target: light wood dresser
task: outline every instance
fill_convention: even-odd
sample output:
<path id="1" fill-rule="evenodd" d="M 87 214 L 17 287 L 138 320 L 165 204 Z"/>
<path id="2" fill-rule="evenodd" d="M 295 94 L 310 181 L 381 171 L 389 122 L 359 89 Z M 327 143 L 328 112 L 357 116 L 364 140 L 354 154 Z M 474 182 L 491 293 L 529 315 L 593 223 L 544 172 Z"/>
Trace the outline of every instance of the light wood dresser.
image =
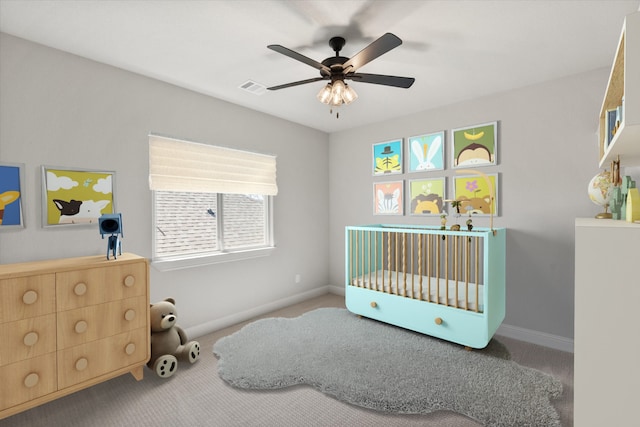
<path id="1" fill-rule="evenodd" d="M 138 380 L 142 379 L 144 366 L 150 357 L 149 308 L 149 264 L 145 258 L 125 252 L 116 259 L 107 260 L 105 256 L 96 256 L 0 265 L 0 419 L 129 372 Z"/>

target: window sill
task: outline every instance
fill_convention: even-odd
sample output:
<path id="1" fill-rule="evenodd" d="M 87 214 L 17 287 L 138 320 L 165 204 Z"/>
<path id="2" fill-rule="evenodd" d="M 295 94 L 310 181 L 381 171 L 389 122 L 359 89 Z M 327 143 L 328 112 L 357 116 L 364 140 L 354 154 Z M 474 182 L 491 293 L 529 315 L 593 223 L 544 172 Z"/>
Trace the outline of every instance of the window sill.
<path id="1" fill-rule="evenodd" d="M 268 256 L 275 250 L 275 246 L 263 248 L 241 251 L 208 255 L 193 256 L 189 257 L 153 260 L 151 266 L 160 271 L 169 271 L 204 266 L 226 262 L 230 262 Z"/>

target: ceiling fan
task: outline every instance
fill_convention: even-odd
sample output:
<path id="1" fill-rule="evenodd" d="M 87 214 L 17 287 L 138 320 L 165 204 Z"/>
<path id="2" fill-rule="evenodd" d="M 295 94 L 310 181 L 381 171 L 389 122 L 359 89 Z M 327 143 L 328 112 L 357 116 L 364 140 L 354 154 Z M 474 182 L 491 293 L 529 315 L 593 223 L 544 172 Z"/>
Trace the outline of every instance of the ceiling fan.
<path id="1" fill-rule="evenodd" d="M 268 48 L 296 60 L 320 70 L 320 77 L 293 82 L 267 88 L 269 90 L 278 90 L 323 80 L 331 80 L 318 94 L 318 100 L 333 107 L 353 102 L 357 97 L 355 91 L 345 83 L 345 80 L 404 88 L 409 88 L 415 82 L 414 78 L 373 74 L 358 73 L 357 70 L 366 64 L 402 44 L 402 40 L 391 33 L 386 33 L 350 58 L 339 55 L 346 42 L 345 38 L 337 36 L 330 39 L 329 44 L 335 52 L 335 56 L 327 58 L 320 63 L 299 53 L 280 45 L 267 45 Z"/>

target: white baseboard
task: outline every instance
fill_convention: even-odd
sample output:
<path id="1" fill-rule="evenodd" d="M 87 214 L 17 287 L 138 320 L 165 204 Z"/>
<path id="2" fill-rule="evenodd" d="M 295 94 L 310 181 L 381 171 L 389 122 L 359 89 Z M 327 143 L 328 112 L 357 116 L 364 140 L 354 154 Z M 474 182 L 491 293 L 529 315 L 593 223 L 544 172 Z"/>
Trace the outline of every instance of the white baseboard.
<path id="1" fill-rule="evenodd" d="M 248 320 L 261 315 L 329 293 L 337 295 L 345 296 L 345 290 L 343 286 L 338 286 L 328 285 L 263 305 L 238 313 L 188 328 L 185 331 L 189 337 L 198 337 Z M 575 342 L 571 339 L 533 330 L 502 324 L 497 330 L 496 335 L 500 335 L 505 337 L 551 348 L 562 351 L 573 352 Z"/>
<path id="2" fill-rule="evenodd" d="M 344 286 L 339 286 L 329 285 L 328 288 L 329 293 L 337 295 L 345 296 L 345 290 Z"/>
<path id="3" fill-rule="evenodd" d="M 567 338 L 542 332 L 504 324 L 502 324 L 497 330 L 496 335 L 500 335 L 506 337 L 558 350 L 573 353 L 574 349 L 574 340 Z"/>
<path id="4" fill-rule="evenodd" d="M 188 337 L 199 337 L 207 334 L 245 321 L 261 315 L 305 301 L 312 298 L 324 295 L 332 291 L 328 285 L 323 287 L 318 288 L 266 304 L 241 312 L 201 324 L 186 328 L 185 331 Z"/>

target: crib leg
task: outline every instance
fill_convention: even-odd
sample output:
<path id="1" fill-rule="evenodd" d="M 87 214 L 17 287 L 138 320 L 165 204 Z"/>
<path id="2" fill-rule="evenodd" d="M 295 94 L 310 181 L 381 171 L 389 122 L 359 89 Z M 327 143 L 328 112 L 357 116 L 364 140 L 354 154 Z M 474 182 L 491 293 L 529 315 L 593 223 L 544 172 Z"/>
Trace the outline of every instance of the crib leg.
<path id="1" fill-rule="evenodd" d="M 469 347 L 470 346 L 465 346 L 465 350 L 468 351 L 473 351 L 473 348 Z"/>

